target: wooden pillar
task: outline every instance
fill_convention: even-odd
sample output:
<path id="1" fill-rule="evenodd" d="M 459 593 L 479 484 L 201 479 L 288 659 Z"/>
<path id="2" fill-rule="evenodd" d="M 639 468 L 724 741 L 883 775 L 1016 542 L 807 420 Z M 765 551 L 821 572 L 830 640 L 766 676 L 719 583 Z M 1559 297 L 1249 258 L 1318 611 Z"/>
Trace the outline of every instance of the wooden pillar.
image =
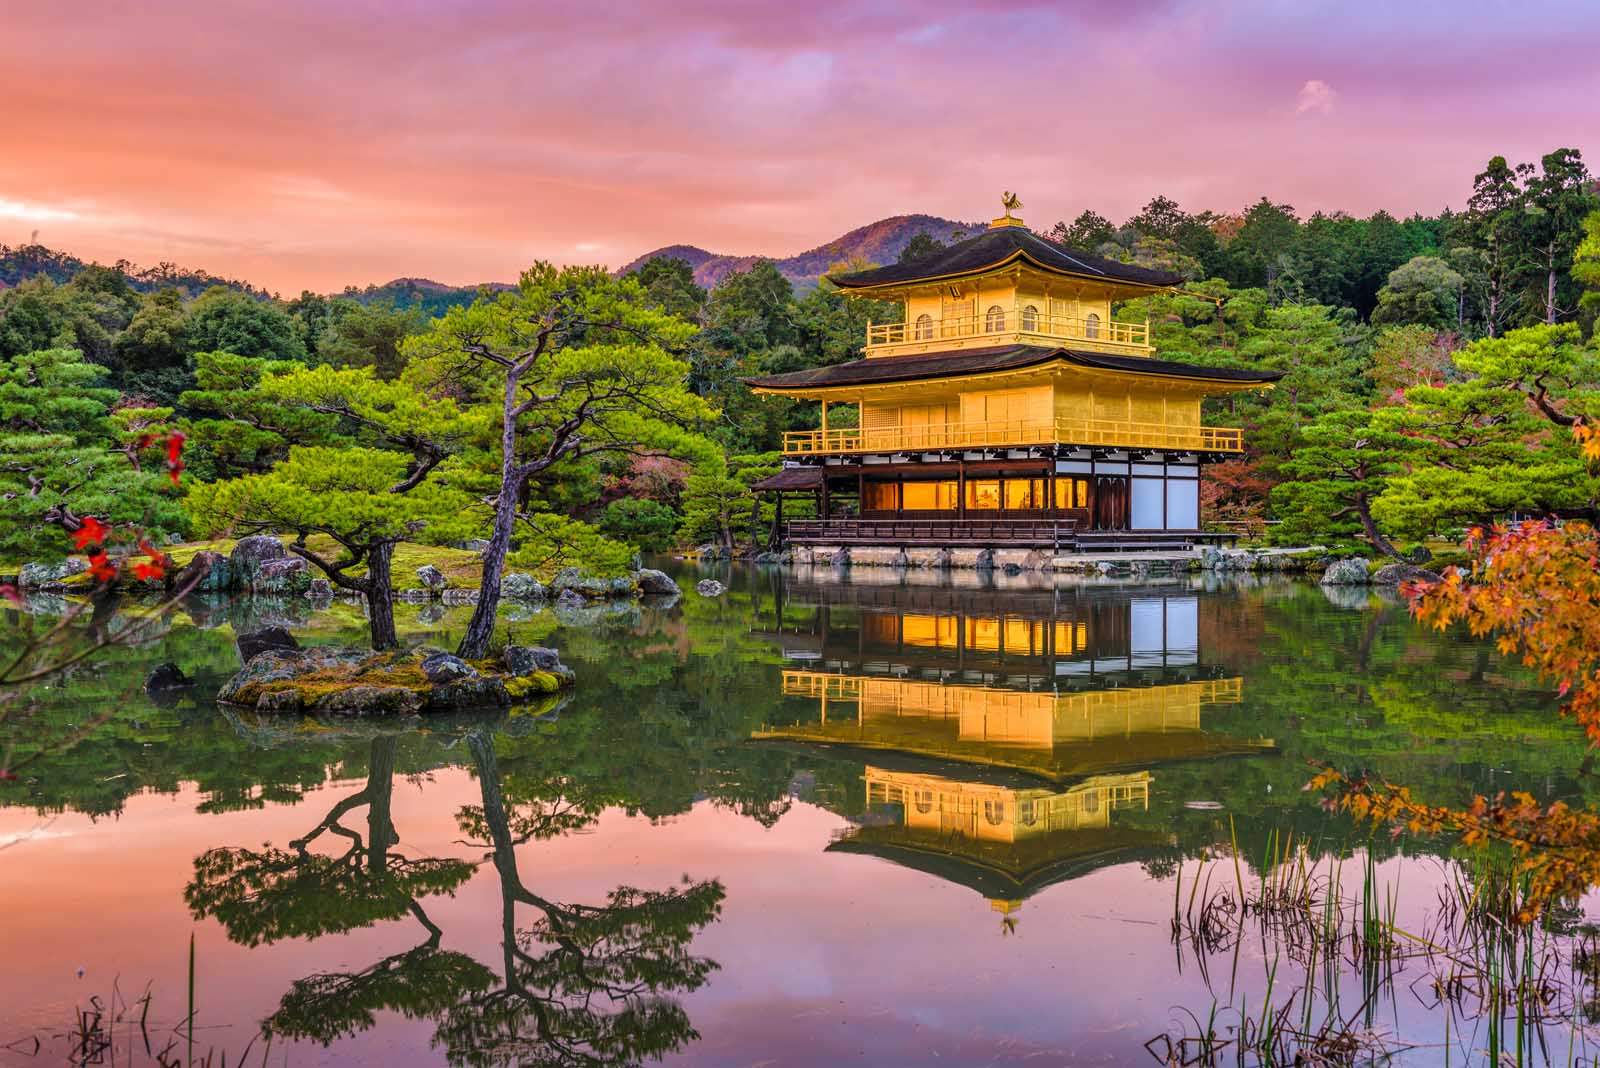
<path id="1" fill-rule="evenodd" d="M 964 519 L 966 515 L 965 473 L 965 460 L 958 461 L 957 479 L 958 485 L 957 499 L 958 507 L 958 519 Z"/>
<path id="2" fill-rule="evenodd" d="M 829 519 L 830 505 L 828 489 L 828 480 L 826 471 L 824 467 L 819 496 L 819 519 L 825 521 Z"/>

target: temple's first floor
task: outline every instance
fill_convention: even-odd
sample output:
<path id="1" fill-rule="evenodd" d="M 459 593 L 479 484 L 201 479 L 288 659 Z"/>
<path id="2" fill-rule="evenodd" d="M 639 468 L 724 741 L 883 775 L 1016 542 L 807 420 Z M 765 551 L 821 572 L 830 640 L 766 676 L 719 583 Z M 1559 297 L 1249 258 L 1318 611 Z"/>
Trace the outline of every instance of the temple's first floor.
<path id="1" fill-rule="evenodd" d="M 1201 535 L 1200 494 L 1201 457 L 1192 453 L 1084 452 L 1080 455 L 1029 455 L 1007 458 L 872 456 L 834 457 L 788 467 L 755 487 L 779 498 L 806 497 L 816 519 L 792 519 L 785 531 L 790 540 L 918 544 L 987 543 L 1065 547 L 1084 540 L 1102 542 L 1117 534 L 1130 545 L 1152 537 L 1171 540 Z"/>

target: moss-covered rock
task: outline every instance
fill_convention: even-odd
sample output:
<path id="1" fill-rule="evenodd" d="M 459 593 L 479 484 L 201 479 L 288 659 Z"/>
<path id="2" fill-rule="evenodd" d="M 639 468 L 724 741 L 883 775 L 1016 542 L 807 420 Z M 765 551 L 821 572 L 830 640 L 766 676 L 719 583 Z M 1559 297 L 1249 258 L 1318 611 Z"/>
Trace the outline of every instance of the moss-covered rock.
<path id="1" fill-rule="evenodd" d="M 556 661 L 556 668 L 520 677 L 493 660 L 466 662 L 435 650 L 409 650 L 381 653 L 327 646 L 298 649 L 271 649 L 258 653 L 217 693 L 219 703 L 249 707 L 264 713 L 305 712 L 344 716 L 381 716 L 460 712 L 503 708 L 523 700 L 539 699 L 572 685 L 572 673 Z"/>

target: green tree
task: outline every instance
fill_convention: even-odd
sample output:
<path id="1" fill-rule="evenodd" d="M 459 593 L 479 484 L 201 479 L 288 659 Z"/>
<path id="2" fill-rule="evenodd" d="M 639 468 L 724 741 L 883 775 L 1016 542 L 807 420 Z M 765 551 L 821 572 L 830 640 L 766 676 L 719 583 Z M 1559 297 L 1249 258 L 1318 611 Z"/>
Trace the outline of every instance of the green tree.
<path id="1" fill-rule="evenodd" d="M 393 613 L 392 557 L 395 546 L 405 540 L 442 544 L 474 535 L 481 529 L 469 510 L 473 500 L 462 472 L 446 463 L 486 430 L 486 419 L 460 410 L 453 399 L 376 379 L 370 370 L 323 368 L 293 370 L 263 379 L 259 388 L 281 403 L 299 405 L 339 419 L 356 443 L 339 447 L 296 446 L 272 470 L 193 488 L 187 503 L 198 526 L 209 532 L 290 533 L 297 537 L 289 549 L 322 571 L 335 586 L 361 594 L 367 601 L 371 647 L 382 650 L 398 646 Z M 311 535 L 323 535 L 337 546 L 334 557 L 307 543 Z"/>
<path id="2" fill-rule="evenodd" d="M 1093 250 L 1114 239 L 1116 230 L 1108 219 L 1090 210 L 1085 210 L 1070 223 L 1057 222 L 1048 234 L 1044 235 L 1050 240 L 1074 249 Z"/>
<path id="3" fill-rule="evenodd" d="M 201 352 L 194 355 L 196 388 L 180 394 L 180 404 L 191 414 L 182 427 L 189 436 L 188 460 L 192 473 L 203 482 L 253 473 L 264 473 L 286 457 L 291 444 L 328 444 L 337 432 L 337 417 L 285 401 L 261 386 L 266 378 L 302 369 L 299 363 L 236 355 L 230 352 Z"/>
<path id="4" fill-rule="evenodd" d="M 58 344 L 70 346 L 56 293 L 58 286 L 47 278 L 32 279 L 0 292 L 0 358 L 20 356 L 31 352 L 49 350 Z"/>
<path id="5" fill-rule="evenodd" d="M 1475 178 L 1466 211 L 1457 221 L 1457 233 L 1463 243 L 1477 250 L 1481 258 L 1481 311 L 1485 331 L 1490 337 L 1499 334 L 1513 317 L 1519 302 L 1518 286 L 1520 229 L 1525 221 L 1523 184 L 1531 176 L 1532 166 L 1523 164 L 1513 168 L 1503 156 L 1494 156 Z"/>
<path id="6" fill-rule="evenodd" d="M 274 303 L 260 300 L 225 286 L 213 286 L 198 297 L 191 306 L 189 320 L 189 339 L 197 351 L 224 351 L 247 357 L 303 361 L 307 351 L 293 320 Z"/>
<path id="7" fill-rule="evenodd" d="M 1578 290 L 1571 276 L 1575 250 L 1583 238 L 1583 219 L 1600 206 L 1600 197 L 1593 188 L 1593 181 L 1577 149 L 1563 148 L 1542 156 L 1539 173 L 1527 177 L 1523 206 L 1524 218 L 1519 231 L 1527 277 L 1524 306 L 1542 311 L 1542 322 L 1551 325 L 1575 311 Z"/>
<path id="8" fill-rule="evenodd" d="M 168 287 L 146 296 L 126 327 L 115 339 L 112 346 L 113 364 L 120 385 L 127 393 L 145 396 L 162 403 L 170 403 L 194 385 L 187 313 L 180 292 Z"/>
<path id="9" fill-rule="evenodd" d="M 492 411 L 498 439 L 487 454 L 493 458 L 495 503 L 478 602 L 460 646 L 460 655 L 474 659 L 487 653 L 500 597 L 501 571 L 515 530 L 539 517 L 519 510 L 531 481 L 588 458 L 658 453 L 705 456 L 711 447 L 691 430 L 711 418 L 713 410 L 686 388 L 687 364 L 679 355 L 695 333 L 692 326 L 649 305 L 638 279 L 613 277 L 598 268 L 557 268 L 540 262 L 525 272 L 514 290 L 448 312 L 424 334 L 407 342 L 408 381 L 447 381 L 467 401 Z"/>
<path id="10" fill-rule="evenodd" d="M 1581 307 L 1590 312 L 1600 309 L 1600 209 L 1588 214 L 1583 223 L 1583 237 L 1574 250 L 1574 259 L 1572 271 L 1573 278 L 1588 290 L 1581 297 Z"/>
<path id="11" fill-rule="evenodd" d="M 1402 460 L 1410 444 L 1405 437 L 1386 428 L 1371 411 L 1341 410 L 1326 413 L 1304 428 L 1295 456 L 1281 466 L 1286 480 L 1272 491 L 1273 505 L 1282 522 L 1276 534 L 1285 540 L 1360 537 L 1378 551 L 1398 559 L 1401 555 L 1379 529 L 1372 514 L 1372 502 L 1384 488 L 1386 479 L 1402 470 Z"/>
<path id="12" fill-rule="evenodd" d="M 1377 305 L 1371 316 L 1372 324 L 1415 324 L 1445 330 L 1455 323 L 1464 282 L 1462 276 L 1447 265 L 1444 260 L 1431 256 L 1417 256 L 1389 273 L 1386 285 L 1377 293 Z"/>
<path id="13" fill-rule="evenodd" d="M 648 260 L 632 273 L 643 287 L 648 303 L 659 310 L 691 322 L 698 322 L 708 297 L 706 291 L 695 282 L 693 269 L 687 261 L 677 257 L 657 256 Z"/>
<path id="14" fill-rule="evenodd" d="M 76 350 L 53 349 L 0 360 L 0 500 L 4 501 L 5 522 L 0 525 L 0 556 L 13 560 L 41 557 L 56 559 L 64 556 L 67 542 L 62 532 L 76 532 L 85 518 L 94 517 L 107 526 L 135 530 L 155 542 L 186 528 L 182 511 L 163 467 L 139 462 L 154 459 L 158 448 L 153 440 L 127 453 L 117 447 L 110 409 L 117 392 L 97 385 L 105 376 L 104 369 L 85 361 Z"/>
<path id="15" fill-rule="evenodd" d="M 417 307 L 400 308 L 388 301 L 365 304 L 340 301 L 337 315 L 319 339 L 316 354 L 317 361 L 337 367 L 371 367 L 379 379 L 394 380 L 404 369 L 403 343 L 407 337 L 420 332 L 427 324 L 427 316 Z"/>
<path id="16" fill-rule="evenodd" d="M 919 232 L 911 237 L 897 259 L 897 264 L 917 264 L 931 259 L 946 248 L 945 243 L 924 232 Z"/>
<path id="17" fill-rule="evenodd" d="M 678 514 L 668 504 L 646 498 L 625 497 L 609 502 L 600 514 L 599 527 L 606 534 L 614 539 L 634 545 L 647 552 L 660 552 L 671 548 L 674 540 L 673 536 L 679 522 Z"/>
<path id="18" fill-rule="evenodd" d="M 759 497 L 749 489 L 754 482 L 776 472 L 781 466 L 781 455 L 776 453 L 715 458 L 694 470 L 685 482 L 680 536 L 688 543 L 708 538 L 729 552 L 742 540 L 753 549 L 759 547 L 770 516 L 765 515 Z"/>

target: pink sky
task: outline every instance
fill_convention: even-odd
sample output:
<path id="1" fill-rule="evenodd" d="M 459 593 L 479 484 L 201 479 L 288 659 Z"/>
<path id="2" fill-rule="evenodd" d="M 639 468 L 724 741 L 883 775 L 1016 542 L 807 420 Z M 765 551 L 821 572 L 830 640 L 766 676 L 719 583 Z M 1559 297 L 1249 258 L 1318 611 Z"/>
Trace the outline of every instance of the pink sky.
<path id="1" fill-rule="evenodd" d="M 995 215 L 1002 188 L 1021 192 L 1026 220 L 1041 227 L 1090 207 L 1119 221 L 1160 192 L 1193 209 L 1236 210 L 1262 194 L 1310 210 L 1429 212 L 1463 204 L 1472 175 L 1496 152 L 1521 161 L 1567 145 L 1597 161 L 1600 9 L 1592 5 L 1453 3 L 1026 3 L 1019 0 L 816 0 L 808 4 L 723 0 L 630 4 L 488 0 L 160 0 L 147 4 L 63 0 L 8 9 L 0 67 L 0 243 L 40 242 L 90 258 L 181 262 L 291 293 L 419 275 L 453 283 L 511 279 L 534 258 L 619 265 L 660 244 L 687 242 L 721 252 L 790 255 L 882 216 L 918 211 L 971 220 Z"/>

